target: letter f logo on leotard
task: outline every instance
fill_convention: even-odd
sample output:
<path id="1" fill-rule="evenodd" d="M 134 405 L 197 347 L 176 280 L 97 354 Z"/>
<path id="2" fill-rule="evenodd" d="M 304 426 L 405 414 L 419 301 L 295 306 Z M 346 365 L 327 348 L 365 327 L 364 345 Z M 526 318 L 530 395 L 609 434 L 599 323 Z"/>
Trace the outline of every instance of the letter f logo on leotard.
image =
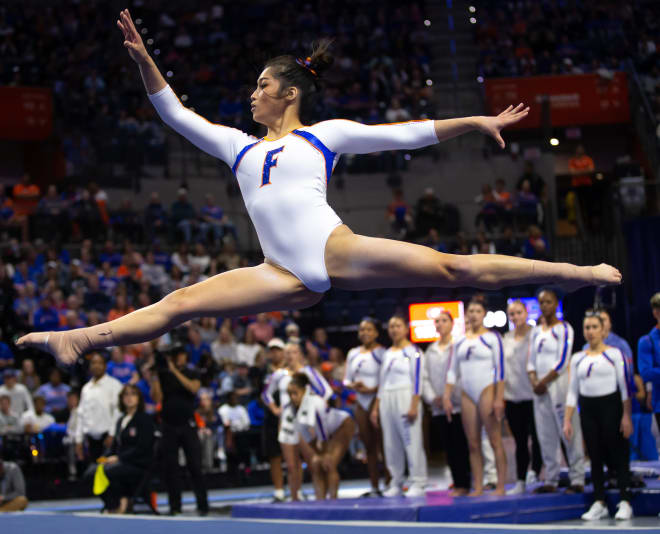
<path id="1" fill-rule="evenodd" d="M 270 172 L 272 167 L 276 167 L 278 159 L 274 156 L 279 153 L 283 151 L 284 146 L 280 147 L 267 152 L 264 162 L 262 173 L 262 182 L 261 187 L 265 186 L 270 184 Z"/>
<path id="2" fill-rule="evenodd" d="M 466 360 L 469 360 L 472 353 L 475 347 L 471 345 L 471 346 L 468 347 L 468 350 L 466 354 Z"/>

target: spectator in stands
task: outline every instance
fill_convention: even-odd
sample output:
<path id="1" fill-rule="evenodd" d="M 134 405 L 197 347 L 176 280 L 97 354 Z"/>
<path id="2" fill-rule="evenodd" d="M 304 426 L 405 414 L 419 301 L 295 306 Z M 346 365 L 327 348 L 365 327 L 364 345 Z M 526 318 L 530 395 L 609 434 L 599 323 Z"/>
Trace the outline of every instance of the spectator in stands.
<path id="1" fill-rule="evenodd" d="M 288 323 L 285 328 L 286 343 L 300 343 L 300 329 L 298 325 L 293 322 Z"/>
<path id="2" fill-rule="evenodd" d="M 217 323 L 217 319 L 212 317 L 201 317 L 199 320 L 198 328 L 203 342 L 210 344 L 217 338 L 218 332 Z"/>
<path id="3" fill-rule="evenodd" d="M 441 238 L 439 233 L 436 228 L 431 228 L 429 231 L 423 244 L 437 251 L 442 252 L 448 252 L 447 246 Z"/>
<path id="4" fill-rule="evenodd" d="M 22 234 L 22 241 L 26 242 L 29 238 L 29 217 L 35 213 L 41 192 L 38 186 L 32 182 L 31 175 L 26 172 L 22 176 L 21 181 L 14 186 L 12 191 L 13 201 L 14 221 L 21 226 Z"/>
<path id="5" fill-rule="evenodd" d="M 217 339 L 211 343 L 211 352 L 214 359 L 219 365 L 224 360 L 237 361 L 237 345 L 234 339 L 230 324 L 223 323 L 219 331 Z"/>
<path id="6" fill-rule="evenodd" d="M 482 230 L 477 233 L 476 239 L 471 248 L 471 254 L 496 254 L 496 249 L 495 244 L 492 239 L 488 238 Z"/>
<path id="7" fill-rule="evenodd" d="M 136 384 L 140 378 L 134 363 L 125 360 L 128 347 L 112 347 L 111 352 L 111 359 L 107 365 L 106 371 L 109 376 L 114 378 L 123 384 Z"/>
<path id="8" fill-rule="evenodd" d="M 196 214 L 193 206 L 188 199 L 188 192 L 186 188 L 180 187 L 177 193 L 177 200 L 172 204 L 170 213 L 172 228 L 173 232 L 180 231 L 186 243 L 190 243 L 196 226 Z"/>
<path id="9" fill-rule="evenodd" d="M 25 412 L 29 410 L 34 410 L 31 394 L 23 384 L 18 383 L 17 376 L 18 373 L 14 369 L 6 368 L 3 373 L 4 384 L 0 388 L 0 395 L 8 395 L 11 400 L 11 405 L 12 411 L 16 413 L 19 417 Z"/>
<path id="10" fill-rule="evenodd" d="M 183 348 L 178 347 L 173 350 L 173 355 L 163 360 L 163 356 L 156 355 L 157 377 L 152 383 L 152 397 L 156 403 L 162 403 L 162 428 L 163 466 L 168 493 L 169 506 L 171 515 L 181 513 L 181 483 L 178 451 L 182 446 L 186 459 L 186 466 L 191 475 L 199 513 L 204 515 L 208 513 L 208 498 L 201 472 L 201 446 L 194 417 L 194 409 L 195 397 L 201 386 L 198 372 L 188 367 L 188 354 Z"/>
<path id="11" fill-rule="evenodd" d="M 115 298 L 115 304 L 108 314 L 107 320 L 111 321 L 134 311 L 134 307 L 129 305 L 125 294 L 121 293 L 118 293 Z"/>
<path id="12" fill-rule="evenodd" d="M 111 307 L 112 303 L 111 298 L 103 292 L 100 286 L 99 277 L 95 274 L 93 274 L 88 277 L 89 289 L 84 295 L 84 303 L 83 305 L 86 310 L 97 311 L 105 316 Z"/>
<path id="13" fill-rule="evenodd" d="M 393 201 L 388 205 L 387 214 L 393 236 L 397 239 L 405 239 L 412 226 L 413 221 L 410 207 L 408 205 L 403 198 L 403 192 L 400 188 L 393 191 Z"/>
<path id="14" fill-rule="evenodd" d="M 23 433 L 20 424 L 20 416 L 11 408 L 11 398 L 8 393 L 0 392 L 0 436 L 4 436 Z"/>
<path id="15" fill-rule="evenodd" d="M 311 343 L 318 353 L 319 356 L 322 361 L 328 361 L 331 347 L 328 341 L 328 336 L 326 330 L 322 327 L 316 327 L 313 332 L 312 337 Z"/>
<path id="16" fill-rule="evenodd" d="M 544 260 L 550 258 L 548 244 L 539 227 L 535 225 L 531 225 L 528 229 L 528 238 L 523 245 L 523 257 L 531 259 L 539 259 Z"/>
<path id="17" fill-rule="evenodd" d="M 167 274 L 164 266 L 155 262 L 155 257 L 153 251 L 149 250 L 145 257 L 145 261 L 141 266 L 142 275 L 143 279 L 147 280 L 152 287 L 157 288 L 158 293 L 162 295 L 162 289 L 167 280 Z"/>
<path id="18" fill-rule="evenodd" d="M 67 463 L 68 479 L 73 482 L 77 477 L 77 459 L 75 441 L 76 430 L 79 422 L 79 414 L 78 410 L 79 400 L 79 396 L 77 392 L 72 390 L 67 393 L 66 400 L 66 412 L 68 412 L 68 416 L 66 420 L 66 432 L 62 442 L 66 449 L 66 459 Z"/>
<path id="19" fill-rule="evenodd" d="M 218 411 L 219 416 L 224 429 L 224 447 L 227 454 L 229 466 L 236 472 L 242 466 L 249 466 L 250 462 L 250 451 L 251 445 L 248 431 L 250 427 L 250 421 L 248 413 L 245 407 L 238 402 L 239 394 L 235 391 L 231 391 L 228 395 L 227 402 L 220 407 Z"/>
<path id="20" fill-rule="evenodd" d="M 150 201 L 145 208 L 144 213 L 144 225 L 147 242 L 152 242 L 158 233 L 167 233 L 168 215 L 160 200 L 159 192 L 151 192 Z"/>
<path id="21" fill-rule="evenodd" d="M 504 179 L 498 178 L 495 182 L 495 187 L 494 194 L 499 210 L 499 214 L 498 215 L 500 223 L 509 224 L 512 218 L 513 202 L 512 196 L 510 192 L 506 190 L 506 183 Z"/>
<path id="22" fill-rule="evenodd" d="M 209 193 L 205 195 L 206 203 L 200 211 L 201 220 L 200 225 L 200 229 L 201 239 L 205 242 L 208 237 L 209 230 L 212 230 L 214 243 L 216 246 L 220 244 L 224 236 L 228 233 L 233 237 L 234 242 L 238 243 L 238 238 L 236 228 L 226 215 L 221 207 L 216 204 L 213 195 Z"/>
<path id="23" fill-rule="evenodd" d="M 198 327 L 195 325 L 188 326 L 188 343 L 185 347 L 189 360 L 193 366 L 197 366 L 203 353 L 211 355 L 211 349 L 209 345 L 202 340 Z"/>
<path id="24" fill-rule="evenodd" d="M 96 201 L 91 195 L 89 189 L 83 189 L 79 197 L 72 204 L 70 209 L 71 219 L 74 224 L 75 234 L 78 239 L 82 239 L 87 238 L 96 239 L 104 233 L 104 224 L 99 207 Z"/>
<path id="25" fill-rule="evenodd" d="M 444 224 L 441 204 L 439 199 L 435 194 L 433 189 L 429 187 L 425 189 L 424 193 L 417 202 L 415 210 L 415 228 L 418 236 L 422 236 L 426 235 L 433 229 L 440 230 Z"/>
<path id="26" fill-rule="evenodd" d="M 26 495 L 25 481 L 21 469 L 15 462 L 5 461 L 0 456 L 0 513 L 22 511 L 28 506 L 28 501 Z"/>
<path id="27" fill-rule="evenodd" d="M 545 187 L 545 182 L 541 176 L 536 172 L 533 161 L 527 160 L 524 167 L 524 171 L 517 182 L 516 189 L 518 191 L 522 190 L 522 185 L 525 180 L 529 181 L 531 192 L 539 199 L 543 198 Z"/>
<path id="28" fill-rule="evenodd" d="M 253 365 L 257 354 L 262 350 L 262 346 L 257 342 L 253 331 L 248 328 L 245 332 L 245 336 L 243 341 L 238 343 L 236 347 L 236 363 L 244 362 L 249 366 Z"/>
<path id="29" fill-rule="evenodd" d="M 660 428 L 660 292 L 653 295 L 650 300 L 653 316 L 656 324 L 647 335 L 641 337 L 638 342 L 638 363 L 639 373 L 645 383 L 650 384 L 652 391 L 652 410 L 655 414 L 656 420 Z"/>
<path id="30" fill-rule="evenodd" d="M 475 202 L 480 205 L 480 210 L 476 218 L 475 223 L 478 227 L 482 227 L 489 231 L 493 230 L 499 223 L 499 208 L 496 197 L 490 184 L 484 184 L 482 187 L 481 193 L 475 197 Z"/>
<path id="31" fill-rule="evenodd" d="M 199 396 L 199 405 L 195 413 L 197 420 L 202 422 L 198 429 L 198 433 L 201 445 L 201 462 L 202 472 L 207 473 L 213 470 L 214 464 L 214 460 L 218 446 L 218 431 L 221 425 L 220 417 L 214 408 L 212 395 L 203 391 Z"/>
<path id="32" fill-rule="evenodd" d="M 594 160 L 586 154 L 583 145 L 578 144 L 575 151 L 575 155 L 569 159 L 569 172 L 572 176 L 571 185 L 573 187 L 589 186 L 593 184 L 592 175 L 595 169 Z"/>
<path id="33" fill-rule="evenodd" d="M 87 442 L 87 456 L 91 462 L 95 462 L 112 443 L 115 434 L 115 426 L 119 396 L 122 386 L 120 382 L 106 373 L 106 361 L 100 353 L 94 352 L 91 356 L 89 366 L 91 378 L 82 388 L 78 413 L 78 423 L 76 427 L 75 444 L 77 458 L 81 461 L 85 458 L 84 451 L 84 442 Z"/>
<path id="34" fill-rule="evenodd" d="M 4 371 L 4 369 L 9 368 L 13 368 L 15 361 L 13 353 L 7 344 L 1 341 L 0 342 L 0 371 Z"/>
<path id="35" fill-rule="evenodd" d="M 25 358 L 22 363 L 21 370 L 18 375 L 18 382 L 26 387 L 31 395 L 40 387 L 41 383 L 40 377 L 36 373 L 33 359 Z"/>
<path id="36" fill-rule="evenodd" d="M 499 254 L 514 256 L 522 256 L 522 242 L 514 235 L 512 226 L 508 225 L 504 227 L 501 238 L 497 240 L 495 248 Z"/>
<path id="37" fill-rule="evenodd" d="M 531 186 L 528 180 L 524 180 L 521 185 L 521 189 L 517 193 L 515 201 L 515 214 L 518 224 L 523 227 L 530 224 L 537 224 L 539 219 L 538 214 L 538 199 L 531 190 Z"/>
<path id="38" fill-rule="evenodd" d="M 40 307 L 35 312 L 33 318 L 33 326 L 36 331 L 45 331 L 56 330 L 59 326 L 59 316 L 57 310 L 53 304 L 53 300 L 50 294 L 45 294 L 40 301 Z"/>
<path id="39" fill-rule="evenodd" d="M 256 320 L 249 325 L 247 330 L 251 330 L 256 341 L 265 345 L 274 337 L 274 328 L 270 321 L 267 313 L 260 313 L 256 315 Z"/>
<path id="40" fill-rule="evenodd" d="M 45 411 L 46 403 L 45 398 L 36 394 L 33 398 L 34 409 L 24 412 L 21 417 L 21 426 L 26 434 L 36 434 L 41 432 L 49 426 L 55 423 L 55 418 L 50 414 Z"/>
<path id="41" fill-rule="evenodd" d="M 180 272 L 184 275 L 188 274 L 191 270 L 190 257 L 187 243 L 181 242 L 178 247 L 176 251 L 172 254 L 171 258 L 172 266 L 176 266 Z"/>
<path id="42" fill-rule="evenodd" d="M 189 256 L 189 262 L 192 268 L 197 267 L 200 274 L 204 274 L 208 272 L 210 265 L 211 261 L 211 257 L 207 252 L 205 248 L 203 243 L 199 242 L 194 245 L 193 252 Z"/>
<path id="43" fill-rule="evenodd" d="M 236 370 L 232 378 L 233 391 L 237 396 L 238 402 L 243 405 L 247 405 L 252 394 L 252 386 L 249 377 L 249 367 L 247 363 L 243 362 L 239 362 L 236 367 Z"/>
<path id="44" fill-rule="evenodd" d="M 219 267 L 225 270 L 231 270 L 239 268 L 241 265 L 241 257 L 236 248 L 236 243 L 230 240 L 226 240 L 221 253 L 218 255 L 217 260 Z"/>
<path id="45" fill-rule="evenodd" d="M 49 185 L 45 196 L 39 201 L 36 212 L 39 216 L 43 232 L 39 235 L 46 235 L 50 238 L 58 234 L 63 240 L 67 240 L 70 232 L 69 225 L 68 202 L 59 195 L 55 185 Z"/>
<path id="46" fill-rule="evenodd" d="M 62 375 L 59 368 L 53 367 L 49 374 L 49 381 L 39 387 L 36 394 L 44 398 L 46 402 L 46 411 L 54 416 L 57 421 L 62 421 L 67 419 L 63 416 L 67 413 L 67 397 L 71 389 L 69 385 L 62 382 Z"/>

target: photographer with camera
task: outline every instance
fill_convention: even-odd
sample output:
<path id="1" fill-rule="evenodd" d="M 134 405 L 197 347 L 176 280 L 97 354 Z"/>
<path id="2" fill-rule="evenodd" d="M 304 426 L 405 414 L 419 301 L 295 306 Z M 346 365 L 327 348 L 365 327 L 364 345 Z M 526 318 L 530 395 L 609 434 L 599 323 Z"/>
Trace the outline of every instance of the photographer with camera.
<path id="1" fill-rule="evenodd" d="M 201 385 L 198 373 L 187 367 L 188 355 L 182 347 L 175 347 L 169 357 L 157 352 L 155 356 L 155 374 L 152 384 L 152 397 L 155 403 L 162 403 L 162 446 L 163 470 L 168 492 L 170 515 L 181 514 L 181 496 L 182 486 L 179 462 L 179 447 L 183 448 L 187 468 L 190 473 L 198 511 L 202 515 L 207 515 L 209 507 L 207 493 L 202 476 L 201 465 L 201 446 L 198 435 L 194 412 L 195 397 Z"/>

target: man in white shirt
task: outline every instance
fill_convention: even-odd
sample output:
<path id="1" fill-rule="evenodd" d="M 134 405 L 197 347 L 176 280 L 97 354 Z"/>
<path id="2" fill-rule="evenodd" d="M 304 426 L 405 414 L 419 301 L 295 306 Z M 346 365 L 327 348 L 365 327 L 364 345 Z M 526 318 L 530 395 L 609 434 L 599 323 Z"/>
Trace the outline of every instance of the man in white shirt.
<path id="1" fill-rule="evenodd" d="M 118 400 L 122 385 L 118 380 L 106 374 L 106 361 L 100 353 L 92 353 L 89 368 L 92 378 L 82 387 L 75 436 L 76 455 L 80 461 L 84 458 L 83 441 L 87 439 L 89 461 L 96 461 L 102 454 L 104 449 L 110 447 L 114 436 L 116 422 L 119 414 L 118 409 Z"/>
<path id="2" fill-rule="evenodd" d="M 20 434 L 22 433 L 20 425 L 20 417 L 11 409 L 11 398 L 6 394 L 0 394 L 0 436 Z"/>
<path id="3" fill-rule="evenodd" d="M 0 386 L 0 396 L 7 395 L 11 398 L 11 409 L 20 417 L 25 412 L 29 410 L 34 410 L 32 399 L 29 390 L 22 384 L 18 383 L 17 378 L 17 371 L 13 369 L 5 369 L 3 373 L 4 385 Z"/>
<path id="4" fill-rule="evenodd" d="M 50 414 L 45 411 L 46 402 L 44 397 L 35 395 L 34 399 L 34 410 L 29 410 L 23 413 L 21 419 L 21 424 L 26 434 L 36 434 L 41 432 L 50 425 L 55 423 L 55 418 Z"/>
<path id="5" fill-rule="evenodd" d="M 228 402 L 222 405 L 218 410 L 224 429 L 225 441 L 225 449 L 228 453 L 228 457 L 231 471 L 235 471 L 239 464 L 249 464 L 250 460 L 250 437 L 248 433 L 250 426 L 250 420 L 246 408 L 237 402 L 238 396 L 235 391 L 231 391 L 228 396 Z"/>

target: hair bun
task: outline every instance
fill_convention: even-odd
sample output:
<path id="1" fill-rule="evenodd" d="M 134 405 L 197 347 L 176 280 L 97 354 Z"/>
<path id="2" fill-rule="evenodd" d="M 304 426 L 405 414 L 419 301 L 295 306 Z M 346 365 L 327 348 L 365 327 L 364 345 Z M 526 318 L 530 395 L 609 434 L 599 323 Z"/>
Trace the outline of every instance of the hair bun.
<path id="1" fill-rule="evenodd" d="M 327 38 L 322 38 L 314 45 L 310 57 L 310 68 L 314 70 L 319 77 L 333 65 L 334 61 L 334 56 L 328 51 L 333 41 L 334 40 Z"/>

